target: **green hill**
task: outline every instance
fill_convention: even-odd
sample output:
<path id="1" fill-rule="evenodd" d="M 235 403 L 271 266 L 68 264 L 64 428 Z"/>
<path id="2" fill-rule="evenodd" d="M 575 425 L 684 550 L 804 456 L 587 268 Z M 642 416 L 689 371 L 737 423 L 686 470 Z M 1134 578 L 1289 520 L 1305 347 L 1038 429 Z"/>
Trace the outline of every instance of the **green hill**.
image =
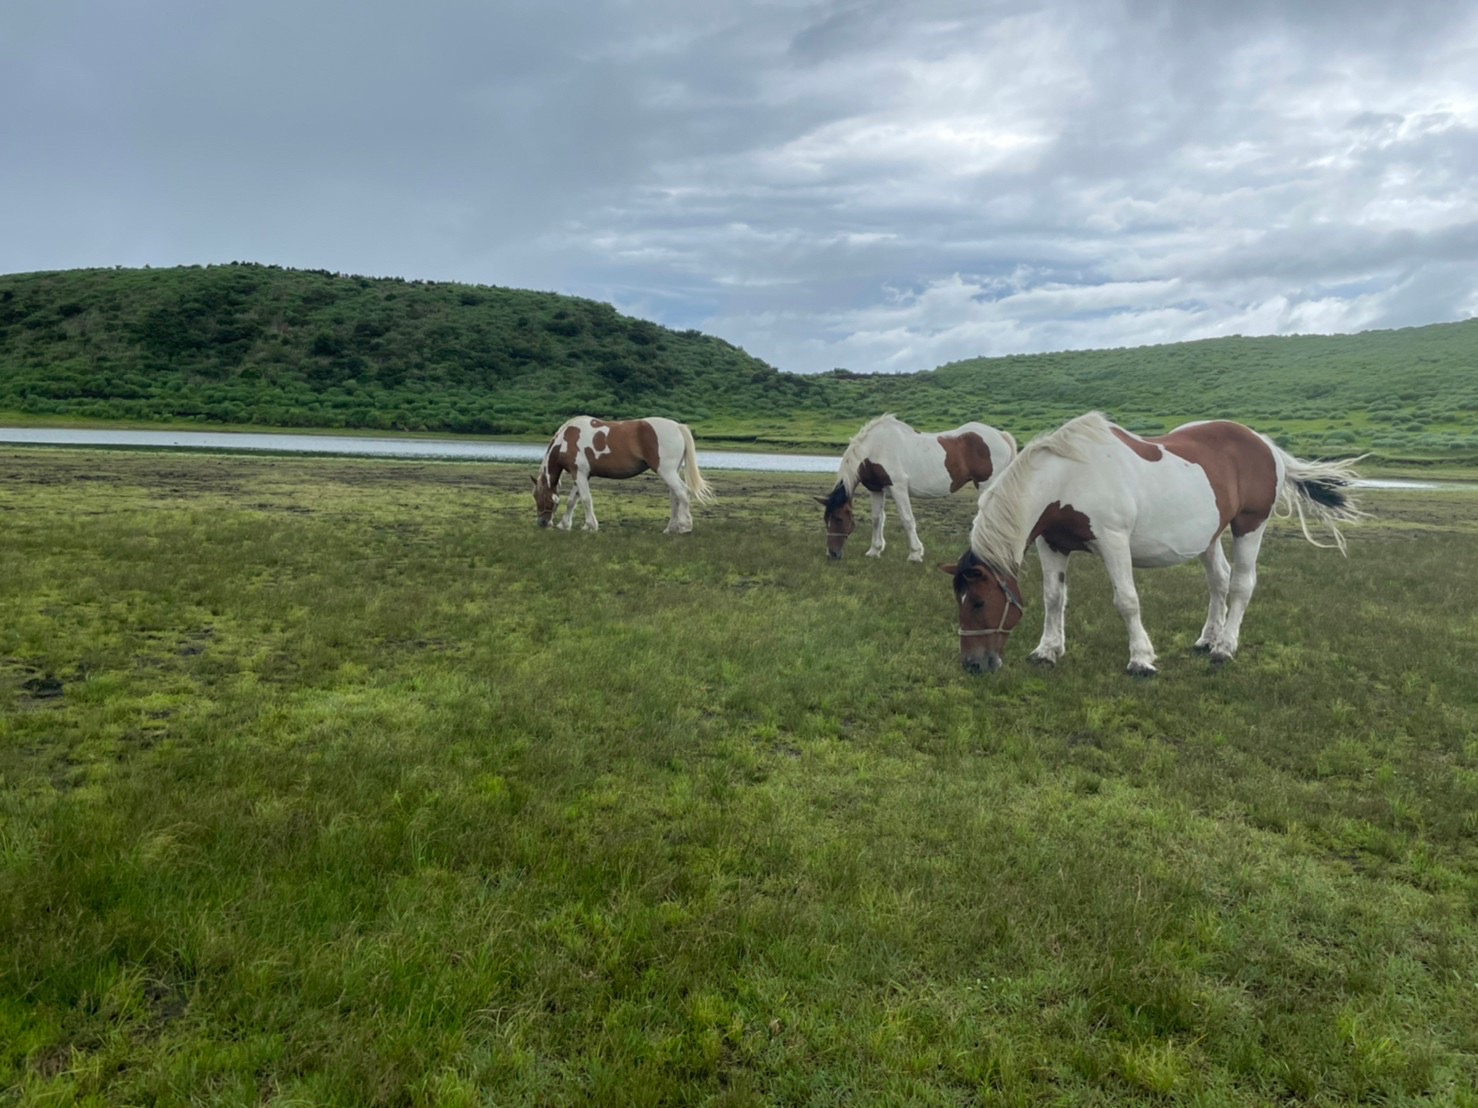
<path id="1" fill-rule="evenodd" d="M 459 284 L 370 278 L 238 263 L 205 267 L 68 271 L 0 276 L 0 412 L 76 419 L 195 421 L 294 427 L 544 434 L 570 414 L 585 411 L 618 417 L 658 413 L 689 421 L 704 438 L 822 446 L 843 444 L 861 421 L 888 409 L 921 426 L 941 427 L 977 418 L 1024 437 L 1094 407 L 1146 432 L 1202 417 L 1240 418 L 1305 452 L 1349 454 L 1369 449 L 1394 460 L 1478 459 L 1478 321 L 1355 335 L 1222 339 L 1162 346 L 969 360 L 914 375 L 785 374 L 718 338 L 622 316 L 607 304 L 554 294 Z"/>

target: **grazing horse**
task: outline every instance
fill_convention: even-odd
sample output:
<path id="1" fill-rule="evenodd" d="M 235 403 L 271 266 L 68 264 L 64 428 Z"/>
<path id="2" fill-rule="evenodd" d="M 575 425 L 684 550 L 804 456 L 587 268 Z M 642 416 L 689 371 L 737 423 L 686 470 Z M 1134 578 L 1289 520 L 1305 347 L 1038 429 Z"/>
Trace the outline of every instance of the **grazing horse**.
<path id="1" fill-rule="evenodd" d="M 850 441 L 839 466 L 837 483 L 829 496 L 814 498 L 823 505 L 828 557 L 840 560 L 844 543 L 856 526 L 851 502 L 859 483 L 871 494 L 873 532 L 867 556 L 879 557 L 884 549 L 884 494 L 893 495 L 910 544 L 909 561 L 922 562 L 924 549 L 918 537 L 910 496 L 933 498 L 948 496 L 969 482 L 980 488 L 1006 467 L 1017 452 L 1013 436 L 980 423 L 968 423 L 949 432 L 920 433 L 889 413 L 867 423 Z"/>
<path id="2" fill-rule="evenodd" d="M 1309 532 L 1305 511 L 1327 524 L 1341 553 L 1346 547 L 1337 525 L 1363 516 L 1347 490 L 1355 477 L 1352 461 L 1326 462 L 1299 460 L 1245 426 L 1229 421 L 1192 422 L 1156 438 L 1139 438 L 1092 411 L 1029 443 L 1006 472 L 981 494 L 969 548 L 957 563 L 939 566 L 952 577 L 959 608 L 960 662 L 970 672 L 1000 669 L 1003 647 L 1024 612 L 1019 577 L 1027 546 L 1035 542 L 1041 564 L 1045 617 L 1041 639 L 1030 658 L 1053 665 L 1064 653 L 1067 555 L 1081 549 L 1101 556 L 1113 585 L 1114 603 L 1128 627 L 1131 675 L 1154 675 L 1155 652 L 1142 623 L 1132 569 L 1170 566 L 1200 557 L 1210 592 L 1208 616 L 1194 647 L 1219 665 L 1235 655 L 1242 620 L 1256 583 L 1256 563 L 1269 518 L 1281 501 L 1284 515 L 1296 512 L 1306 540 L 1321 547 Z M 1232 534 L 1230 566 L 1218 537 L 1228 528 Z"/>
<path id="3" fill-rule="evenodd" d="M 689 533 L 692 529 L 691 498 L 705 503 L 713 498 L 712 490 L 699 471 L 693 437 L 687 425 L 661 417 L 609 422 L 587 416 L 576 416 L 561 426 L 551 440 L 538 476 L 532 477 L 538 525 L 547 528 L 558 506 L 558 486 L 564 473 L 570 473 L 575 486 L 559 529 L 569 531 L 578 500 L 585 499 L 585 529 L 598 531 L 588 483 L 589 476 L 626 479 L 654 469 L 671 491 L 671 517 L 665 533 Z"/>

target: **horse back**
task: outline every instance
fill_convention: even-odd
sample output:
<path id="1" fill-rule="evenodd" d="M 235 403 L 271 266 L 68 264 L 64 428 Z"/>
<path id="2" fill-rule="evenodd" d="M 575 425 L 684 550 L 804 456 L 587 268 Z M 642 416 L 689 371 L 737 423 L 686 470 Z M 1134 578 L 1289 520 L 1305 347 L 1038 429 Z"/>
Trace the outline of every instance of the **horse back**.
<path id="1" fill-rule="evenodd" d="M 1260 527 L 1270 516 L 1277 501 L 1280 479 L 1276 455 L 1264 437 L 1237 422 L 1219 420 L 1184 425 L 1162 436 L 1141 440 L 1141 445 L 1154 445 L 1194 464 L 1204 472 L 1214 494 L 1222 528 L 1230 527 L 1234 536 L 1240 536 Z"/>
<path id="2" fill-rule="evenodd" d="M 988 482 L 998 469 L 1009 463 L 1011 451 L 1001 434 L 982 424 L 972 422 L 952 431 L 933 436 L 944 452 L 944 465 L 950 480 L 949 492 L 953 493 L 968 482 L 978 487 Z M 998 438 L 1004 449 L 999 452 L 1003 457 L 997 457 L 991 446 L 990 437 Z"/>
<path id="3" fill-rule="evenodd" d="M 653 420 L 608 421 L 582 416 L 568 421 L 556 435 L 550 451 L 558 450 L 558 466 L 571 474 L 582 464 L 589 475 L 617 479 L 633 477 L 649 469 L 658 469 L 661 451 L 658 430 Z"/>

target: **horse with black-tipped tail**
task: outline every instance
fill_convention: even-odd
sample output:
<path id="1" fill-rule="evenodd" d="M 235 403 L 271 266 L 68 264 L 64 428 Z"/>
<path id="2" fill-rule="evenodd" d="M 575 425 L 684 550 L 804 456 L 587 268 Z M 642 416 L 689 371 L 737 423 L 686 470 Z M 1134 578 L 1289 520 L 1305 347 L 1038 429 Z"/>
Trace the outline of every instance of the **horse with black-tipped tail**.
<path id="1" fill-rule="evenodd" d="M 668 487 L 671 498 L 671 517 L 665 533 L 689 533 L 693 528 L 691 501 L 707 502 L 713 498 L 713 491 L 699 470 L 693 436 L 687 425 L 661 417 L 624 421 L 605 421 L 587 416 L 576 416 L 561 426 L 551 439 L 538 474 L 532 478 L 538 526 L 548 527 L 558 507 L 558 489 L 562 476 L 570 474 L 574 486 L 559 530 L 570 530 L 577 503 L 584 499 L 586 530 L 599 530 L 587 479 L 592 476 L 623 480 L 653 469 Z"/>
<path id="2" fill-rule="evenodd" d="M 1018 450 L 1012 435 L 980 423 L 968 423 L 946 432 L 919 432 L 889 413 L 865 424 L 848 444 L 838 469 L 837 482 L 829 496 L 814 498 L 823 505 L 828 557 L 840 560 L 846 539 L 856 527 L 852 499 L 859 484 L 870 493 L 872 513 L 872 542 L 865 555 L 876 558 L 883 553 L 885 496 L 893 496 L 910 545 L 909 561 L 921 562 L 925 551 L 918 537 L 911 497 L 947 497 L 969 483 L 980 489 L 1007 466 Z"/>
<path id="3" fill-rule="evenodd" d="M 1229 420 L 1189 423 L 1159 437 L 1140 438 L 1092 411 L 1029 443 L 1002 476 L 982 492 L 968 550 L 956 563 L 938 566 L 952 577 L 959 614 L 959 651 L 963 668 L 975 673 L 1000 669 L 1004 649 L 1024 610 L 1019 578 L 1027 547 L 1035 543 L 1041 567 L 1045 616 L 1041 639 L 1030 658 L 1053 665 L 1063 656 L 1068 554 L 1077 551 L 1096 553 L 1106 562 L 1115 604 L 1129 631 L 1129 674 L 1154 675 L 1156 654 L 1142 622 L 1132 569 L 1170 566 L 1200 557 L 1210 593 L 1207 617 L 1194 646 L 1220 665 L 1237 652 L 1241 625 L 1256 582 L 1257 560 L 1269 519 L 1281 503 L 1284 514 L 1296 515 L 1307 541 L 1325 547 L 1309 532 L 1309 516 L 1329 527 L 1335 548 L 1346 551 L 1339 525 L 1364 516 L 1351 495 L 1356 460 L 1310 461 L 1296 458 L 1259 433 Z M 1220 535 L 1231 531 L 1231 561 L 1223 551 Z"/>

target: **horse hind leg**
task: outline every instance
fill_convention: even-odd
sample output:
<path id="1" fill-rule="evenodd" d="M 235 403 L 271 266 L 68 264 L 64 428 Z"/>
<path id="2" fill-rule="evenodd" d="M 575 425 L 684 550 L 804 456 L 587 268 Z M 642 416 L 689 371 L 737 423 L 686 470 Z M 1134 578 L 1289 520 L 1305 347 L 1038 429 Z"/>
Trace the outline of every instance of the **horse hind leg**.
<path id="1" fill-rule="evenodd" d="M 1221 638 L 1227 615 L 1227 601 L 1231 570 L 1220 540 L 1218 537 L 1200 556 L 1206 578 L 1209 594 L 1207 618 L 1193 648 L 1198 652 L 1209 652 L 1213 650 Z"/>
<path id="2" fill-rule="evenodd" d="M 1233 538 L 1227 613 L 1219 641 L 1213 644 L 1211 651 L 1211 662 L 1218 664 L 1228 661 L 1235 655 L 1239 645 L 1240 626 L 1256 586 L 1257 574 L 1256 565 L 1266 528 L 1265 524 L 1255 530 Z"/>
<path id="3" fill-rule="evenodd" d="M 663 533 L 670 534 L 681 534 L 690 533 L 694 527 L 691 510 L 691 497 L 675 466 L 659 470 L 659 475 L 669 489 L 671 507 L 670 520 Z"/>

